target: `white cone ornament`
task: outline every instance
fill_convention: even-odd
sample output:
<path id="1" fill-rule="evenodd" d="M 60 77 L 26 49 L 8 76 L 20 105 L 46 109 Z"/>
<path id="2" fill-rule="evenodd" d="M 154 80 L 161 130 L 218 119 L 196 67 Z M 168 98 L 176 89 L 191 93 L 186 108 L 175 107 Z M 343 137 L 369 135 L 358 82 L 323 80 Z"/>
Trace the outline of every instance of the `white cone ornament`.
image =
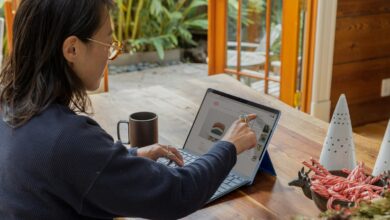
<path id="1" fill-rule="evenodd" d="M 390 119 L 383 139 L 380 149 L 373 171 L 372 175 L 375 176 L 377 176 L 386 171 L 389 171 L 390 169 Z"/>
<path id="2" fill-rule="evenodd" d="M 327 135 L 325 139 L 320 157 L 320 162 L 326 169 L 331 170 L 340 170 L 344 168 L 351 170 L 355 168 L 356 164 L 355 153 L 355 148 L 352 134 L 352 129 L 348 106 L 345 95 L 343 93 L 339 98 L 338 102 L 334 111 L 332 119 L 328 129 Z"/>

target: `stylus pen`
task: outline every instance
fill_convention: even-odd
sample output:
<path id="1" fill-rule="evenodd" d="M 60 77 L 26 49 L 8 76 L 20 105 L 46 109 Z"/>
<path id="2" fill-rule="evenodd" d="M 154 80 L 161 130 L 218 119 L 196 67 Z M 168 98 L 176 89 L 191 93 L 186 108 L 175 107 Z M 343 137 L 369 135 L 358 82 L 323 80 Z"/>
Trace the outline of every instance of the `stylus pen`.
<path id="1" fill-rule="evenodd" d="M 171 165 L 174 161 L 173 160 L 169 160 L 169 163 L 168 161 L 167 166 Z"/>

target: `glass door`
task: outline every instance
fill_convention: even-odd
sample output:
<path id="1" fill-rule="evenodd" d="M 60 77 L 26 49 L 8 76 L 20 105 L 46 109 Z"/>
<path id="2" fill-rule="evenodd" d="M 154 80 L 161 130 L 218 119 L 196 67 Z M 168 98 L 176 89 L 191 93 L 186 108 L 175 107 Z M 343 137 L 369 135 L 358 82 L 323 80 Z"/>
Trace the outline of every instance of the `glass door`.
<path id="1" fill-rule="evenodd" d="M 209 0 L 209 74 L 226 73 L 234 75 L 237 79 L 256 90 L 277 97 L 288 104 L 307 111 L 304 106 L 309 99 L 312 68 L 314 40 L 316 0 L 229 0 L 221 1 Z"/>
<path id="2" fill-rule="evenodd" d="M 281 63 L 280 59 L 282 26 L 282 0 L 228 0 L 227 21 L 227 30 L 226 57 L 225 72 L 235 75 L 240 81 L 257 90 L 274 96 L 279 98 L 280 84 L 280 71 Z"/>

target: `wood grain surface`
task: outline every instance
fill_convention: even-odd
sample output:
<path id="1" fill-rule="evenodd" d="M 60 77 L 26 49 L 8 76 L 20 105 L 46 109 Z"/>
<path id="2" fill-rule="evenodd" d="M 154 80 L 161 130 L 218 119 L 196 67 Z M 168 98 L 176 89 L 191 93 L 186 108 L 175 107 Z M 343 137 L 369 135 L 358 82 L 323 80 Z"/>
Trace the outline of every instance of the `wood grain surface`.
<path id="1" fill-rule="evenodd" d="M 390 53 L 390 1 L 386 0 L 339 0 L 337 4 L 337 11 L 333 67 L 331 98 L 331 113 L 332 113 L 340 95 L 345 93 L 348 101 L 352 124 L 356 126 L 383 120 L 387 120 L 390 116 L 390 97 L 381 97 L 381 92 L 382 80 L 390 77 L 389 65 Z"/>
<path id="2" fill-rule="evenodd" d="M 160 143 L 171 144 L 181 148 L 190 129 L 207 88 L 214 88 L 265 105 L 281 110 L 282 114 L 279 124 L 269 146 L 269 152 L 274 164 L 277 174 L 277 178 L 264 173 L 258 174 L 253 185 L 244 187 L 208 205 L 202 209 L 184 218 L 185 219 L 289 219 L 293 216 L 300 214 L 315 218 L 320 213 L 313 202 L 305 197 L 300 189 L 288 186 L 288 182 L 296 178 L 298 170 L 302 167 L 301 162 L 311 157 L 318 158 L 320 153 L 323 141 L 326 135 L 328 124 L 299 111 L 270 96 L 260 94 L 249 87 L 243 85 L 233 78 L 227 75 L 216 75 L 210 77 L 185 81 L 172 87 L 160 86 L 152 86 L 145 88 L 130 88 L 114 92 L 99 94 L 91 96 L 95 112 L 94 117 L 106 131 L 116 138 L 116 122 L 121 119 L 126 119 L 131 112 L 148 110 L 157 113 L 159 117 L 159 125 Z M 376 145 L 369 139 L 354 135 L 356 145 L 357 159 L 365 161 L 367 166 L 373 167 L 377 151 Z"/>

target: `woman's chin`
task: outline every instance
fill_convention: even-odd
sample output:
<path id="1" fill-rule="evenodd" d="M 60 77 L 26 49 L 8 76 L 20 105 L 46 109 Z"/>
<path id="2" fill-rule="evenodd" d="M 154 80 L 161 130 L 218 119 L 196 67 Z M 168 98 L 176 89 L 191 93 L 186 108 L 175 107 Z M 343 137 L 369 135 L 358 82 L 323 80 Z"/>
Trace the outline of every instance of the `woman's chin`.
<path id="1" fill-rule="evenodd" d="M 101 80 L 98 80 L 100 81 L 94 84 L 95 85 L 91 85 L 86 88 L 88 92 L 89 91 L 92 92 L 98 90 L 100 86 L 101 82 Z"/>

